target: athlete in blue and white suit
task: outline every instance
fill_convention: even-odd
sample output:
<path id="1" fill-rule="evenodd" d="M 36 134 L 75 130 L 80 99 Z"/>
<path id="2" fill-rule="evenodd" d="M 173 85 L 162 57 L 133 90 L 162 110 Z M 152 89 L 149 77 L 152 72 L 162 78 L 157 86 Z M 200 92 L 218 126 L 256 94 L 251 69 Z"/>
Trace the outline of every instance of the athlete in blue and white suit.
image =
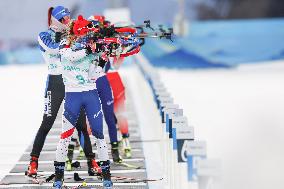
<path id="1" fill-rule="evenodd" d="M 98 66 L 96 69 L 96 74 L 92 74 L 97 78 L 92 78 L 96 80 L 97 89 L 102 105 L 105 121 L 108 127 L 108 129 L 111 145 L 111 151 L 114 163 L 121 163 L 122 159 L 119 154 L 118 140 L 117 133 L 116 122 L 116 118 L 114 112 L 114 102 L 112 90 L 109 82 L 106 76 L 106 72 L 109 70 L 110 66 L 110 62 L 107 57 L 103 56 L 99 56 L 98 59 Z"/>
<path id="2" fill-rule="evenodd" d="M 98 151 L 98 158 L 100 161 L 100 166 L 102 170 L 102 175 L 104 184 L 104 188 L 111 188 L 112 184 L 110 176 L 110 171 L 108 149 L 103 132 L 103 115 L 100 101 L 97 90 L 95 81 L 92 81 L 93 76 L 93 72 L 96 68 L 97 55 L 94 54 L 90 48 L 77 49 L 73 47 L 67 39 L 62 39 L 60 43 L 60 49 L 62 72 L 65 89 L 65 98 L 62 129 L 61 137 L 56 152 L 56 161 L 63 164 L 67 155 L 67 149 L 73 133 L 82 107 L 84 108 L 92 130 L 92 134 L 96 137 L 96 143 Z M 54 186 L 62 186 L 64 171 L 56 175 Z"/>
<path id="3" fill-rule="evenodd" d="M 54 8 L 51 7 L 48 12 L 49 14 L 49 30 L 39 33 L 38 39 L 39 47 L 45 60 L 48 65 L 48 75 L 46 83 L 45 98 L 45 110 L 40 128 L 39 128 L 36 136 L 34 142 L 31 154 L 31 159 L 29 167 L 27 173 L 28 176 L 37 176 L 38 159 L 42 150 L 46 137 L 53 125 L 60 107 L 65 95 L 65 88 L 61 74 L 59 48 L 59 44 L 61 36 L 66 32 L 70 17 L 69 18 L 70 13 L 67 9 L 61 6 L 58 6 Z M 86 120 L 85 115 L 82 110 L 77 126 L 79 132 L 83 131 L 84 139 L 84 151 L 87 159 L 94 159 L 95 155 L 93 154 L 91 144 L 86 125 Z"/>

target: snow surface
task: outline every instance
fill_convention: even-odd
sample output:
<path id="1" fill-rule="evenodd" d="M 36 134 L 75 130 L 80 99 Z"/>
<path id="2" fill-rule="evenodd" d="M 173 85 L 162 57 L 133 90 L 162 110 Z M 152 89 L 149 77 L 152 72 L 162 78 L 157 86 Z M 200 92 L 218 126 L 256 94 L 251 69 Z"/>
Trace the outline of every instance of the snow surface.
<path id="1" fill-rule="evenodd" d="M 203 139 L 207 141 L 208 158 L 219 158 L 222 160 L 223 182 L 224 189 L 253 189 L 284 188 L 283 178 L 284 162 L 284 118 L 283 114 L 284 110 L 284 61 L 277 61 L 279 62 L 268 64 L 247 65 L 241 66 L 237 69 L 223 70 L 209 70 L 183 71 L 177 70 L 159 69 L 160 76 L 165 85 L 174 98 L 174 102 L 178 104 L 184 109 L 184 114 L 189 118 L 189 123 L 195 127 L 195 134 L 197 139 Z"/>
<path id="2" fill-rule="evenodd" d="M 241 66 L 237 69 L 230 69 L 183 71 L 177 70 L 159 69 L 161 78 L 174 98 L 175 102 L 181 106 L 191 125 L 195 126 L 196 139 L 205 139 L 208 143 L 208 158 L 222 158 L 224 189 L 253 189 L 284 188 L 282 176 L 284 168 L 284 147 L 284 118 L 283 114 L 284 110 L 284 61 L 271 64 L 249 65 Z M 1 77 L 0 110 L 1 115 L 0 120 L 2 131 L 0 135 L 0 178 L 7 174 L 33 139 L 41 122 L 43 107 L 43 97 L 46 75 L 46 65 L 14 66 L 0 66 L 0 73 Z M 129 86 L 136 101 L 135 104 L 139 122 L 142 126 L 141 133 L 144 143 L 147 169 L 149 178 L 160 178 L 162 169 L 159 163 L 161 154 L 158 147 L 157 136 L 155 136 L 156 130 L 160 125 L 155 126 L 159 121 L 152 101 L 147 99 L 152 98 L 149 89 L 136 69 L 130 68 L 122 68 L 122 73 L 129 81 Z"/>
<path id="3" fill-rule="evenodd" d="M 37 130 L 41 123 L 44 105 L 44 100 L 43 96 L 44 94 L 46 75 L 47 71 L 46 65 L 40 64 L 42 65 L 24 66 L 0 66 L 0 84 L 1 88 L 0 99 L 0 121 L 1 125 L 0 140 L 0 179 L 8 173 L 18 160 L 25 150 L 32 142 Z"/>

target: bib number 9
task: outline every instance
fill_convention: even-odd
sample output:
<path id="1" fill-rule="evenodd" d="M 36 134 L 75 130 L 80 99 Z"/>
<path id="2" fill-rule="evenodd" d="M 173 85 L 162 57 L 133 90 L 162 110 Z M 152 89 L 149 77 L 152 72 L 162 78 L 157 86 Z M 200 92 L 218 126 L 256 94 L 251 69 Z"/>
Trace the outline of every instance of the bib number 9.
<path id="1" fill-rule="evenodd" d="M 76 78 L 79 82 L 79 84 L 85 84 L 86 82 L 82 75 L 77 75 Z"/>

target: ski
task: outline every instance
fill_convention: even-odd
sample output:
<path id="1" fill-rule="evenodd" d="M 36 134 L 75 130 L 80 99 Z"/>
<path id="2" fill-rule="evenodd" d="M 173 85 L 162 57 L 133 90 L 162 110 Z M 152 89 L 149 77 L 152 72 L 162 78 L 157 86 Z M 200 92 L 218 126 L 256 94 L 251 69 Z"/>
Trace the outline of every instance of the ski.
<path id="1" fill-rule="evenodd" d="M 41 185 L 47 181 L 40 176 L 38 175 L 33 176 L 29 176 L 27 175 L 27 171 L 25 171 L 26 178 L 34 184 L 38 184 Z"/>
<path id="2" fill-rule="evenodd" d="M 142 169 L 143 167 L 142 166 L 138 166 L 131 164 L 123 162 L 114 162 L 113 164 L 117 166 L 122 166 L 127 168 L 138 169 Z"/>
<path id="3" fill-rule="evenodd" d="M 29 177 L 29 179 L 32 178 L 31 179 L 33 182 L 33 184 L 37 184 L 42 185 L 44 183 L 50 183 L 50 181 L 51 181 L 55 178 L 55 174 L 52 174 L 48 176 L 49 175 L 44 175 L 40 174 L 35 177 L 36 178 L 31 177 Z M 75 187 L 71 186 L 73 187 L 67 186 L 63 184 L 61 188 L 64 189 L 71 189 L 75 188 L 74 189 L 78 188 L 77 186 Z M 84 181 L 82 185 L 79 186 L 85 186 L 84 183 Z M 71 179 L 69 178 L 68 178 L 66 179 Z M 54 186 L 53 188 L 55 188 Z"/>
<path id="4" fill-rule="evenodd" d="M 117 181 L 123 181 L 123 183 L 130 183 L 145 182 L 143 183 L 150 182 L 154 182 L 163 180 L 163 178 L 157 179 L 147 179 L 135 178 L 131 177 L 117 176 L 111 176 L 111 178 Z"/>
<path id="5" fill-rule="evenodd" d="M 113 176 L 113 175 L 111 176 L 112 180 L 118 181 L 120 183 L 138 183 L 142 182 L 145 183 L 150 182 L 154 182 L 163 180 L 163 178 L 157 179 L 152 179 L 136 178 L 132 177 L 118 176 Z M 81 178 L 78 173 L 74 173 L 74 177 L 73 179 L 78 182 L 83 182 L 85 185 L 88 181 L 91 182 L 89 181 L 94 181 L 94 179 L 93 177 L 89 178 L 91 177 L 85 178 Z M 102 178 L 98 175 L 97 175 L 100 180 Z M 72 178 L 68 178 L 66 179 L 70 179 Z"/>

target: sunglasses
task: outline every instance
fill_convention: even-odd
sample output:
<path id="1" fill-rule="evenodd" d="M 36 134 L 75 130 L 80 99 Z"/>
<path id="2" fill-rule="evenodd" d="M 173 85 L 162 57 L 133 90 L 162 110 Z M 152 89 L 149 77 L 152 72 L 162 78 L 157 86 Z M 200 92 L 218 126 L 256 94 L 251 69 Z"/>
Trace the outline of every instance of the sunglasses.
<path id="1" fill-rule="evenodd" d="M 91 23 L 88 24 L 88 25 L 81 28 L 76 29 L 79 31 L 80 31 L 84 29 L 92 29 L 93 28 L 93 24 Z"/>
<path id="2" fill-rule="evenodd" d="M 60 19 L 59 18 L 59 22 L 63 23 L 67 20 L 70 20 L 70 16 L 69 19 L 65 19 L 64 17 Z"/>

